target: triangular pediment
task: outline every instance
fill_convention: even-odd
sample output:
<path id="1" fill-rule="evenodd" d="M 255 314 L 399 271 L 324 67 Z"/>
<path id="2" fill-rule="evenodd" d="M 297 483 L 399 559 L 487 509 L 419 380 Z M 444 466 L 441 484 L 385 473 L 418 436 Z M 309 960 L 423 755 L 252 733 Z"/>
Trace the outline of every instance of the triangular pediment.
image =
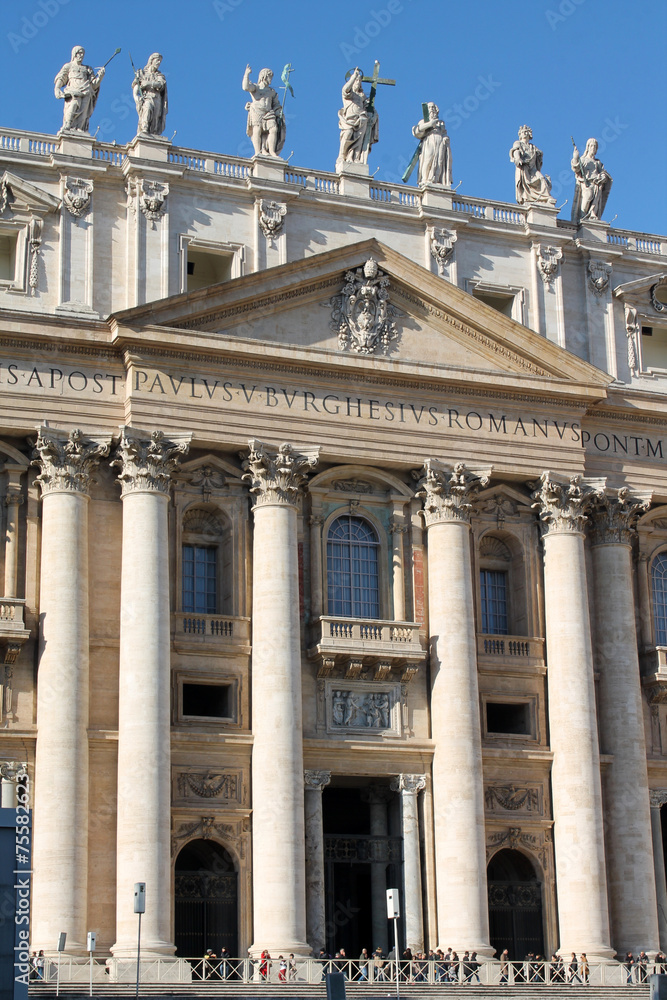
<path id="1" fill-rule="evenodd" d="M 59 210 L 60 200 L 39 187 L 9 171 L 5 171 L 0 179 L 0 189 L 2 200 L 8 202 L 10 210 L 15 211 L 19 209 L 30 212 L 44 213 Z M 11 197 L 5 196 L 8 190 Z"/>
<path id="2" fill-rule="evenodd" d="M 661 318 L 667 321 L 667 269 L 663 271 L 628 282 L 616 286 L 613 291 L 614 296 L 622 300 L 626 306 L 636 309 L 641 316 L 649 318 Z"/>
<path id="3" fill-rule="evenodd" d="M 402 367 L 433 370 L 434 376 L 450 379 L 503 376 L 515 382 L 544 380 L 583 385 L 603 396 L 611 377 L 373 238 L 203 289 L 128 310 L 109 318 L 115 334 L 123 340 L 132 331 L 152 332 L 157 339 L 162 329 L 189 333 L 196 341 L 230 350 L 237 347 L 247 353 L 253 343 L 266 355 L 272 344 L 278 353 L 319 365 L 344 364 L 366 369 Z M 376 262 L 385 285 L 387 312 L 395 333 L 368 353 L 359 353 L 354 344 L 340 336 L 336 304 L 352 285 L 360 298 L 365 293 L 349 275 L 361 275 L 369 257 Z"/>

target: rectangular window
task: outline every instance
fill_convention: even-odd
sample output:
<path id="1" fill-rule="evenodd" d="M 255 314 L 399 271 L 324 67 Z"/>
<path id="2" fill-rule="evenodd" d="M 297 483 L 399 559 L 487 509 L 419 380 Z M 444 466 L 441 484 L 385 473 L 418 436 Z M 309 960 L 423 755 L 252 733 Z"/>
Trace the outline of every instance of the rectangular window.
<path id="1" fill-rule="evenodd" d="M 182 608 L 184 612 L 204 614 L 217 614 L 217 549 L 213 547 L 207 547 L 191 545 L 183 545 L 182 552 Z"/>
<path id="2" fill-rule="evenodd" d="M 16 234 L 0 233 L 0 281 L 11 282 L 15 282 L 16 260 L 16 252 L 17 238 Z"/>
<path id="3" fill-rule="evenodd" d="M 508 634 L 507 593 L 507 573 L 502 571 L 488 570 L 481 570 L 480 577 L 482 634 Z"/>
<path id="4" fill-rule="evenodd" d="M 530 735 L 530 706 L 526 703 L 498 703 L 486 702 L 487 734 L 522 735 Z"/>
<path id="5" fill-rule="evenodd" d="M 188 292 L 229 280 L 231 277 L 233 258 L 232 254 L 201 251 L 193 249 L 187 249 L 187 288 Z"/>
<path id="6" fill-rule="evenodd" d="M 182 688 L 183 696 L 183 716 L 191 716 L 205 718 L 220 718 L 228 719 L 232 717 L 231 704 L 231 685 L 184 683 Z"/>

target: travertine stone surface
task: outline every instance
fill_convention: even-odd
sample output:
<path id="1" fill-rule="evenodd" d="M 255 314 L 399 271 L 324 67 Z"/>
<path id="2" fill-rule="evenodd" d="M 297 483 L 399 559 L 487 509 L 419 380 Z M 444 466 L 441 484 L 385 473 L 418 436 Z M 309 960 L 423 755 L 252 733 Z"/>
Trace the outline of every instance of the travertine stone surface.
<path id="1" fill-rule="evenodd" d="M 100 458 L 108 454 L 110 437 L 92 442 L 76 431 L 66 434 L 42 426 L 36 442 L 35 462 L 41 470 L 38 479 L 42 492 L 42 526 L 40 614 L 42 619 L 37 697 L 37 735 L 35 785 L 34 866 L 40 877 L 34 881 L 32 935 L 37 948 L 53 951 L 60 932 L 67 932 L 67 952 L 75 954 L 85 951 L 88 881 L 88 754 L 89 647 L 88 546 L 88 493 L 92 473 Z"/>
<path id="2" fill-rule="evenodd" d="M 149 435 L 124 426 L 113 462 L 119 469 L 123 501 L 118 756 L 116 941 L 111 950 L 115 958 L 129 958 L 136 953 L 137 918 L 133 911 L 133 883 L 143 880 L 147 885 L 147 907 L 142 922 L 142 956 L 173 955 L 171 920 L 172 901 L 170 839 L 170 645 L 169 556 L 167 514 L 170 478 L 178 457 L 187 451 L 190 435 L 181 435 L 169 440 L 160 431 Z"/>
<path id="3" fill-rule="evenodd" d="M 438 945 L 444 949 L 451 946 L 461 954 L 467 949 L 490 956 L 486 868 L 481 739 L 472 576 L 469 515 L 476 492 L 488 482 L 488 477 L 477 477 L 460 463 L 450 470 L 431 460 L 427 461 L 417 494 L 423 497 L 425 522 L 428 528 L 428 593 L 429 629 L 431 638 L 433 771 L 438 921 Z"/>
<path id="4" fill-rule="evenodd" d="M 424 949 L 424 930 L 422 893 L 419 820 L 417 796 L 426 786 L 425 775 L 401 774 L 392 783 L 392 788 L 400 792 L 403 845 L 403 882 L 404 886 L 403 911 L 404 931 L 405 941 L 415 955 Z"/>
<path id="5" fill-rule="evenodd" d="M 326 770 L 306 770 L 304 774 L 305 794 L 306 895 L 307 939 L 314 955 L 318 955 L 319 951 L 326 946 L 325 883 L 323 822 L 322 817 L 322 792 L 331 779 L 331 772 Z"/>
<path id="6" fill-rule="evenodd" d="M 594 491 L 578 477 L 563 483 L 545 472 L 534 495 L 543 526 L 546 632 L 549 659 L 548 682 L 550 738 L 554 757 L 552 767 L 552 793 L 555 822 L 554 835 L 561 954 L 584 951 L 591 961 L 611 959 L 605 862 L 604 833 L 590 621 L 589 617 L 583 530 Z"/>
<path id="7" fill-rule="evenodd" d="M 667 801 L 667 791 L 661 792 L 651 792 L 651 806 L 650 810 L 651 822 L 651 834 L 654 864 L 657 905 L 657 912 L 659 928 L 660 948 L 664 952 L 667 945 L 667 891 L 663 839 L 660 807 Z"/>
<path id="8" fill-rule="evenodd" d="M 650 825 L 646 751 L 632 581 L 631 530 L 636 517 L 649 506 L 650 500 L 629 495 L 627 490 L 606 490 L 592 516 L 594 530 L 592 554 L 595 591 L 595 659 L 599 676 L 599 718 L 601 751 L 613 755 L 613 760 L 604 777 L 605 827 L 608 889 L 613 936 L 612 943 L 618 953 L 655 951 L 659 948 L 655 876 Z"/>
<path id="9" fill-rule="evenodd" d="M 253 439 L 243 465 L 254 503 L 252 640 L 253 650 L 252 690 L 254 739 L 252 765 L 253 795 L 253 890 L 254 942 L 250 951 L 257 956 L 266 948 L 273 954 L 310 954 L 306 936 L 306 912 L 302 709 L 296 500 L 307 470 L 316 466 L 317 456 L 297 454 L 289 445 L 281 445 L 276 454 Z"/>

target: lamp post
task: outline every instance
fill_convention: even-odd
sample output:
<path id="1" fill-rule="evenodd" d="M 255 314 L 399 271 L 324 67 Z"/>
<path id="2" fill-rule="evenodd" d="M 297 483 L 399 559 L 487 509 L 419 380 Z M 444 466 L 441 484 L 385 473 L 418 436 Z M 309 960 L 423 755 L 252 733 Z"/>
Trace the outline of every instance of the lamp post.
<path id="1" fill-rule="evenodd" d="M 399 889 L 386 889 L 387 918 L 393 920 L 394 928 L 395 973 L 397 1000 L 400 1000 L 399 967 L 399 958 L 397 921 L 400 915 L 399 894 Z"/>
<path id="2" fill-rule="evenodd" d="M 141 917 L 145 910 L 145 903 L 146 883 L 142 882 L 134 883 L 134 912 L 138 914 L 137 962 L 136 985 L 135 997 L 139 997 L 140 967 L 140 952 L 141 930 Z"/>

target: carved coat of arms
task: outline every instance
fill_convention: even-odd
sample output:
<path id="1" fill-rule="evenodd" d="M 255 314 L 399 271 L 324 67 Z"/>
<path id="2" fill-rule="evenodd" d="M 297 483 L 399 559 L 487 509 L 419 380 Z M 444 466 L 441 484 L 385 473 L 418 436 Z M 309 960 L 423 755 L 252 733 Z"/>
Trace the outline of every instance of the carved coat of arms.
<path id="1" fill-rule="evenodd" d="M 332 306 L 331 328 L 338 334 L 339 347 L 343 350 L 351 350 L 363 355 L 369 355 L 378 352 L 387 354 L 391 343 L 399 336 L 394 319 L 403 313 L 389 302 L 389 278 L 381 271 L 373 258 L 369 258 L 363 266 L 347 273 L 342 291 L 331 298 L 327 304 Z"/>

